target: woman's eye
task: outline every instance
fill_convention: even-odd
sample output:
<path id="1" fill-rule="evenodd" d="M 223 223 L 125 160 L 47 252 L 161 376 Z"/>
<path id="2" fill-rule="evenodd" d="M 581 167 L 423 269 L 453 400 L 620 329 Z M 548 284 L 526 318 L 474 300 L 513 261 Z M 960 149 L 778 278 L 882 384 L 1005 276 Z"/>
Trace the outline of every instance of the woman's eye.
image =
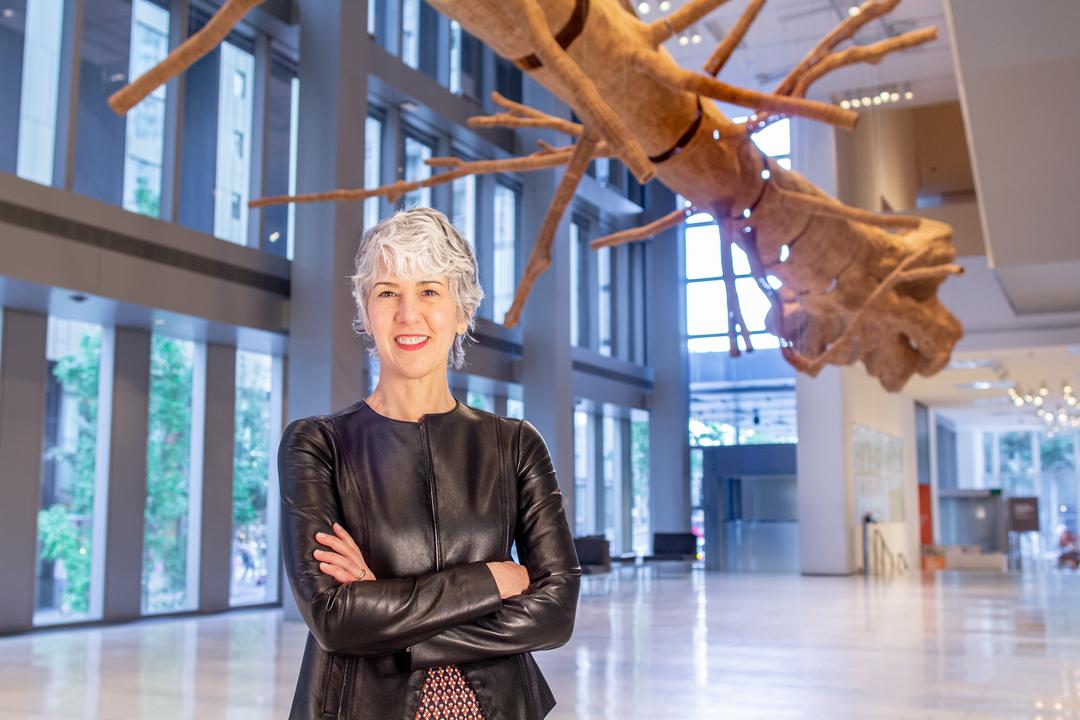
<path id="1" fill-rule="evenodd" d="M 438 296 L 438 292 L 432 289 L 427 289 L 423 292 L 429 292 L 433 294 L 434 296 Z"/>

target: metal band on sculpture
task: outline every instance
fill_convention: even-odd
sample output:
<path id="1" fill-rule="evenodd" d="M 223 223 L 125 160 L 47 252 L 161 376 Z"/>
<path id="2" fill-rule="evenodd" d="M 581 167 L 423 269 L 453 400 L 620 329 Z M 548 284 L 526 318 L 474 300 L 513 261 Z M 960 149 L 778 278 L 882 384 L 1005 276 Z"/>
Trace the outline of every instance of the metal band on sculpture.
<path id="1" fill-rule="evenodd" d="M 696 96 L 696 114 L 694 119 L 688 128 L 669 149 L 659 154 L 649 157 L 649 160 L 655 164 L 661 163 L 669 159 L 679 153 L 689 143 L 699 130 L 702 122 L 703 114 L 700 95 Z"/>
<path id="2" fill-rule="evenodd" d="M 573 13 L 566 23 L 555 36 L 556 41 L 562 49 L 566 50 L 583 31 L 589 8 L 589 0 L 577 0 Z M 524 71 L 534 70 L 542 66 L 541 60 L 535 54 L 531 54 L 513 61 L 515 65 Z"/>

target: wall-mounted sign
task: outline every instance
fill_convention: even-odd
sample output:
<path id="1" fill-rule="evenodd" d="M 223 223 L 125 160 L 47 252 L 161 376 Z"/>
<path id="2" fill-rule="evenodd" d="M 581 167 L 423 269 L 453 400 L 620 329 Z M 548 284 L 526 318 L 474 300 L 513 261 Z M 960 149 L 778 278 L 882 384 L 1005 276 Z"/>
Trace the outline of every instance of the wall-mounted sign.
<path id="1" fill-rule="evenodd" d="M 1040 529 L 1038 503 L 1038 497 L 1012 497 L 1008 501 L 1009 532 L 1038 532 Z"/>

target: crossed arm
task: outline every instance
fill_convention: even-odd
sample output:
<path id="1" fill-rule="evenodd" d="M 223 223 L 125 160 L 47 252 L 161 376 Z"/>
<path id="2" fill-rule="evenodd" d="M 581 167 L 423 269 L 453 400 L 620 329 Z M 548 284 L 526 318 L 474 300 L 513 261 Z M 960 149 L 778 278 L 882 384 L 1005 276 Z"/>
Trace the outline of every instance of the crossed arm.
<path id="1" fill-rule="evenodd" d="M 528 571 L 529 584 L 522 593 L 505 598 L 490 563 L 468 563 L 410 578 L 375 579 L 354 540 L 333 521 L 339 507 L 333 477 L 334 462 L 328 430 L 315 418 L 292 422 L 283 435 L 278 455 L 283 503 L 282 541 L 290 584 L 302 616 L 321 647 L 335 652 L 363 656 L 404 653 L 412 669 L 556 647 L 565 643 L 572 632 L 581 574 L 550 457 L 541 436 L 531 424 L 522 420 L 515 438 L 519 495 L 517 544 L 519 557 Z"/>

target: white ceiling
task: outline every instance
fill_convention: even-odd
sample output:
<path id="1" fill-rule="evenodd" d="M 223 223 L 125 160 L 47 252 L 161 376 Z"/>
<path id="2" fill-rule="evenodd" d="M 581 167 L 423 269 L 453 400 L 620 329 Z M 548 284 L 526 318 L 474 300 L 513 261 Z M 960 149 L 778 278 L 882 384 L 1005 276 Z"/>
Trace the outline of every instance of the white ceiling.
<path id="1" fill-rule="evenodd" d="M 842 68 L 826 75 L 811 86 L 807 97 L 827 101 L 847 91 L 870 89 L 885 84 L 910 83 L 915 96 L 911 102 L 919 105 L 957 100 L 956 83 L 942 0 L 903 0 L 893 12 L 867 25 L 853 38 L 856 44 L 868 44 L 908 31 L 934 25 L 940 33 L 937 40 L 887 56 L 877 65 L 861 64 Z M 742 42 L 718 77 L 725 82 L 760 91 L 771 91 L 791 68 L 826 34 L 844 18 L 851 3 L 841 0 L 768 0 Z M 676 38 L 667 42 L 666 47 L 683 67 L 699 71 L 720 40 L 737 21 L 747 4 L 747 0 L 730 0 L 711 13 L 691 31 L 701 35 L 701 43 L 681 46 Z M 648 0 L 651 12 L 640 16 L 647 21 L 660 17 L 657 0 Z M 684 4 L 684 0 L 673 0 L 670 12 Z M 849 40 L 837 49 L 852 46 Z"/>
<path id="2" fill-rule="evenodd" d="M 1060 397 L 1062 385 L 1067 382 L 1080 389 L 1080 344 L 985 351 L 959 351 L 954 353 L 950 367 L 931 378 L 914 377 L 905 388 L 905 393 L 929 406 L 942 411 L 959 424 L 994 425 L 1038 424 L 1033 408 L 1015 408 L 1008 395 L 1007 385 L 1012 383 L 1020 394 L 1036 391 L 1044 383 L 1051 392 L 1050 401 Z M 979 389 L 974 383 L 994 383 L 994 387 Z M 979 367 L 965 367 L 966 362 L 983 366 Z"/>
<path id="3" fill-rule="evenodd" d="M 1019 315 L 1080 310 L 1080 231 L 1080 204 L 1075 201 L 1080 180 L 1080 144 L 1076 140 L 1080 106 L 1075 90 L 1080 69 L 1080 3 L 1075 0 L 1039 0 L 1037 12 L 1029 4 L 1008 0 L 950 0 L 952 41 L 963 86 L 962 101 L 988 257 L 1013 307 Z"/>

